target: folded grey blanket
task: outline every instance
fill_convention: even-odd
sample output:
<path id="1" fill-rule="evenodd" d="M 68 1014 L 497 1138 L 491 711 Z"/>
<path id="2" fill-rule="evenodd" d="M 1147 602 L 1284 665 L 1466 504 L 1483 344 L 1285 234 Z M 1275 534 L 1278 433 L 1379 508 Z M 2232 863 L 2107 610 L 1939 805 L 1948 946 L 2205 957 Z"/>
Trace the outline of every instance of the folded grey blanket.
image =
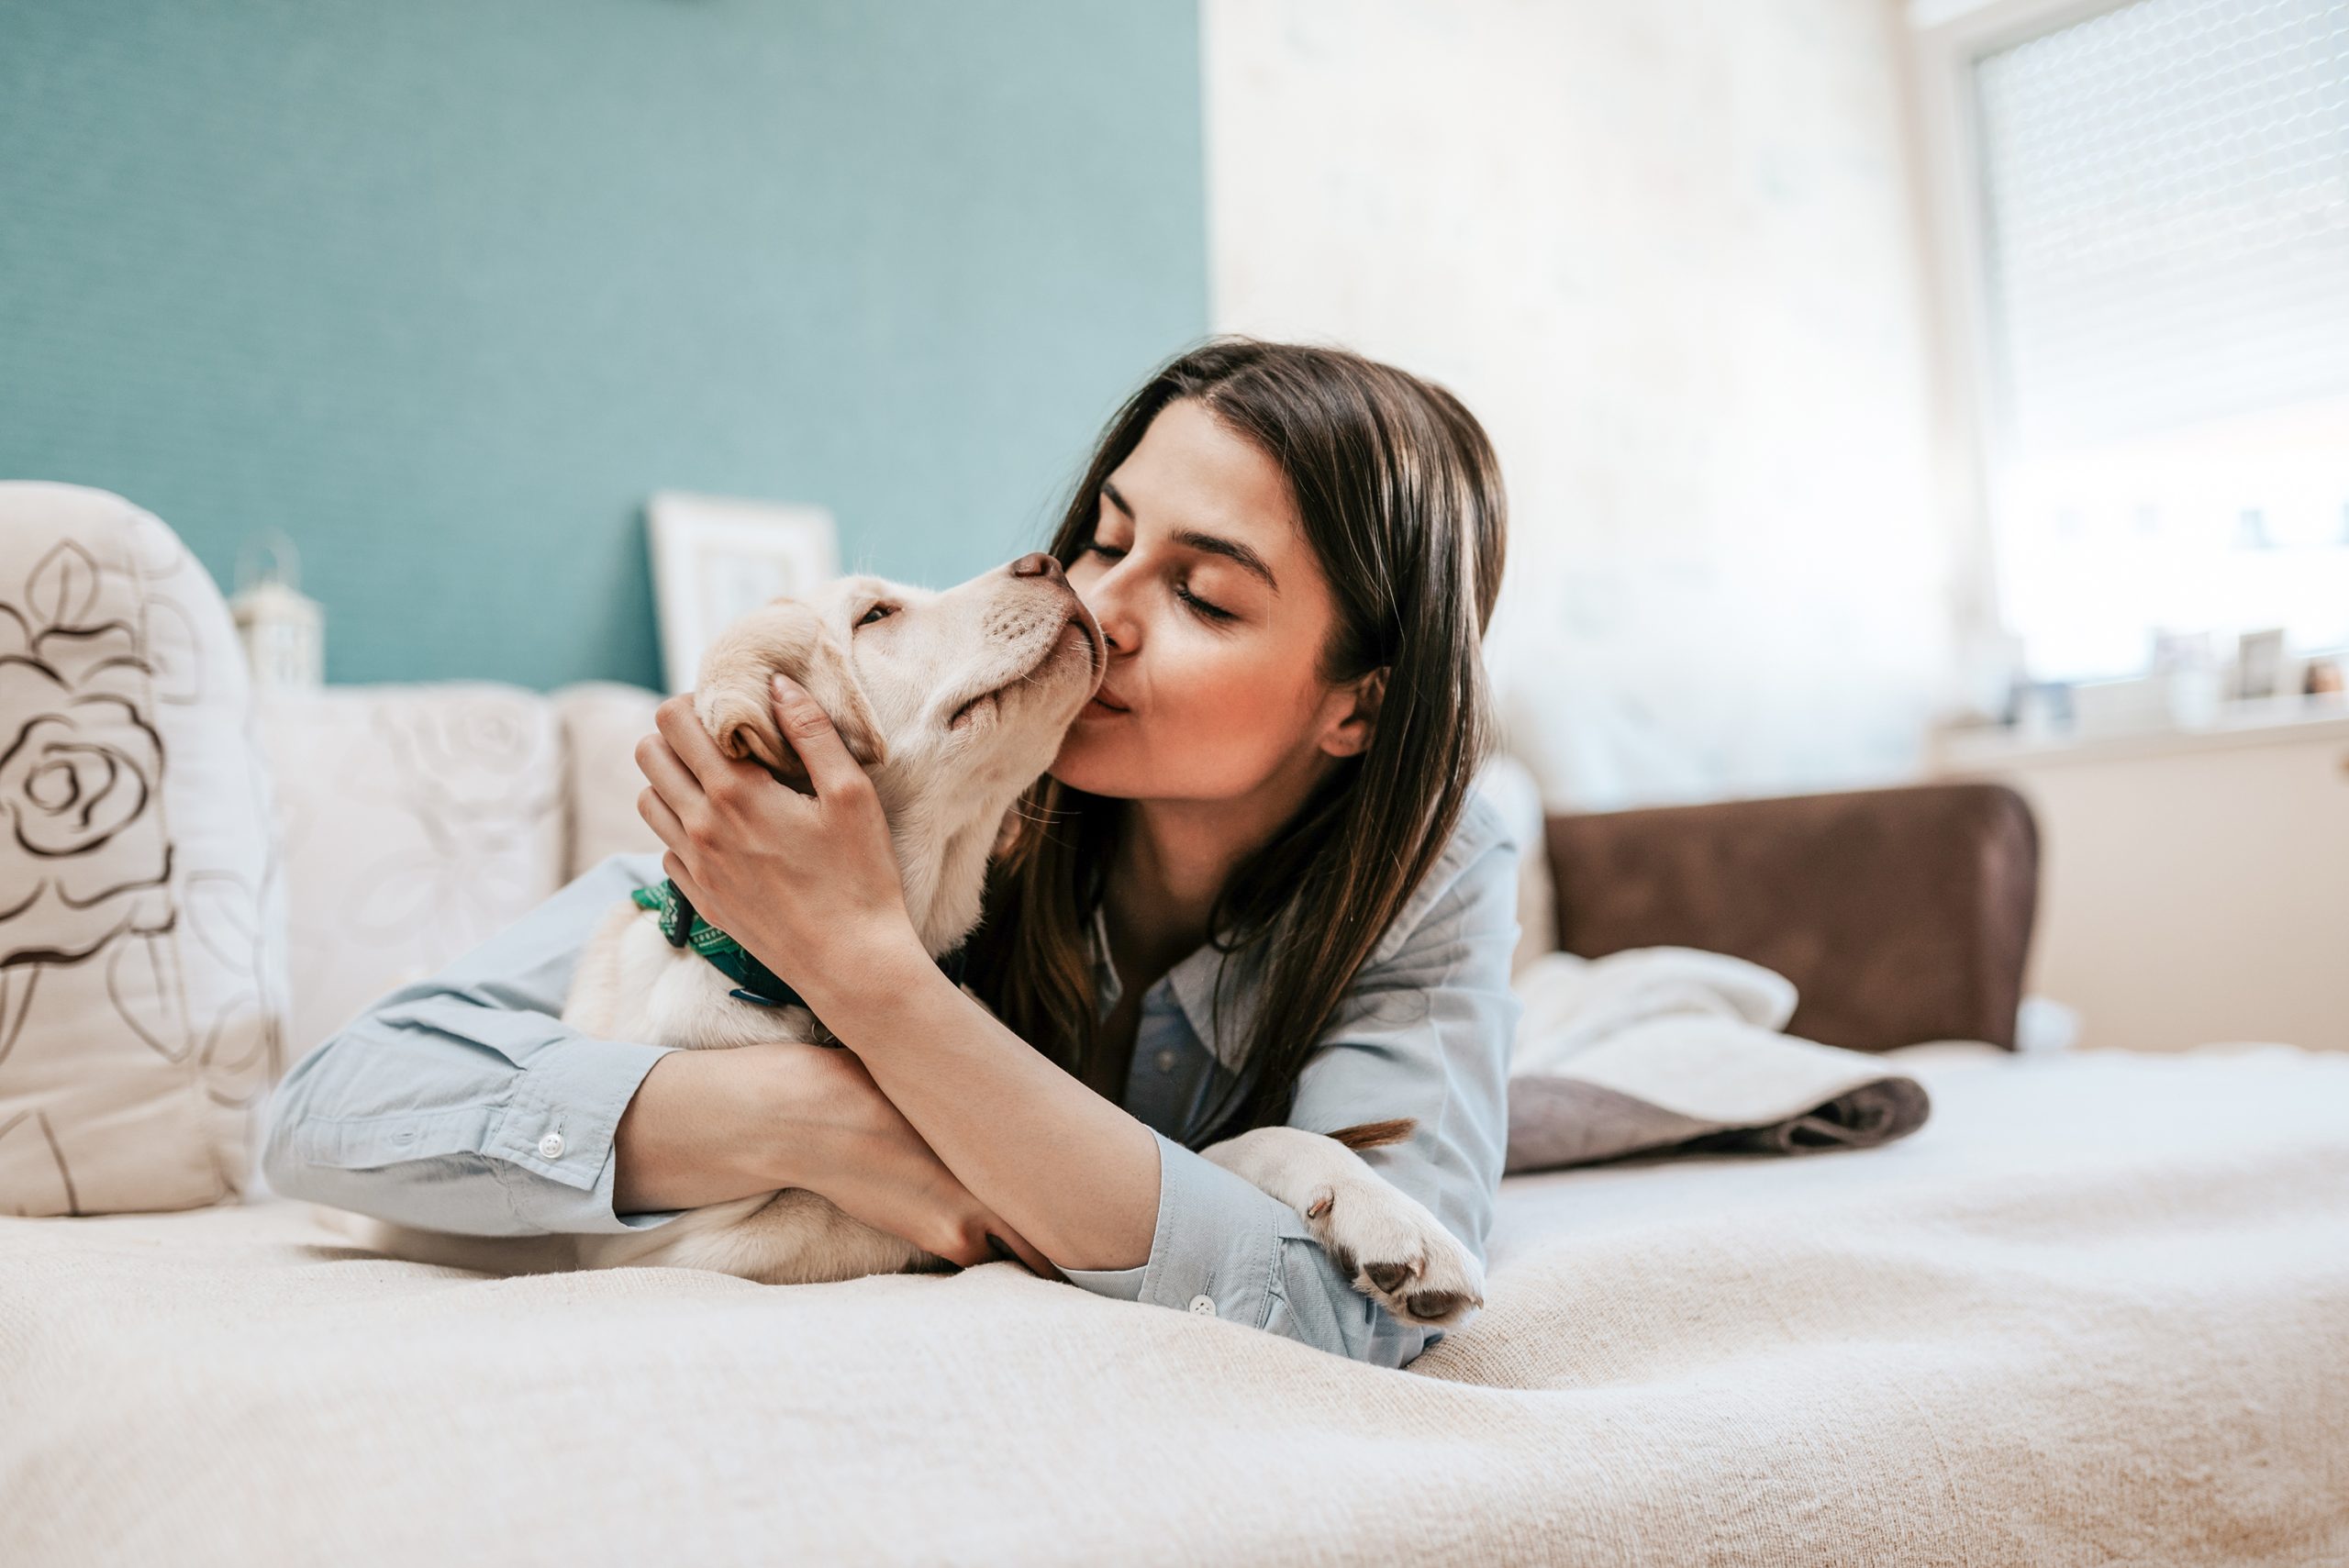
<path id="1" fill-rule="evenodd" d="M 1588 960 L 1557 951 L 1530 962 L 1514 983 L 1525 1007 L 1511 1060 L 1507 1172 L 1515 1173 L 1645 1153 L 1742 1151 L 1787 1154 L 1877 1146 L 1915 1131 L 1930 1114 L 1930 1098 L 1919 1082 L 1877 1058 L 1779 1033 L 1796 1007 L 1793 985 L 1767 968 L 1725 955 L 1661 946 Z"/>

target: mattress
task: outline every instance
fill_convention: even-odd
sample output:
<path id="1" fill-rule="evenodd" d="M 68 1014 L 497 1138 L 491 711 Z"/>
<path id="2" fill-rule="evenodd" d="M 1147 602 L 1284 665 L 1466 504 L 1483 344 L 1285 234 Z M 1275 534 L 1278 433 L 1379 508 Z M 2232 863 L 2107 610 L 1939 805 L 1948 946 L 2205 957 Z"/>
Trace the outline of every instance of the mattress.
<path id="1" fill-rule="evenodd" d="M 1401 1372 L 1362 1365 L 1236 1323 L 1097 1296 L 1002 1264 L 788 1288 L 668 1268 L 495 1278 L 368 1257 L 284 1199 L 169 1215 L 0 1221 L 0 1562 L 19 1568 L 99 1564 L 823 1562 L 1114 1563 L 2317 1563 L 2349 1561 L 2349 1059 L 2274 1048 L 2185 1055 L 1909 1053 L 1934 1108 L 1914 1137 L 1868 1152 L 1661 1158 L 1508 1179 L 1489 1245 L 1487 1307 Z"/>

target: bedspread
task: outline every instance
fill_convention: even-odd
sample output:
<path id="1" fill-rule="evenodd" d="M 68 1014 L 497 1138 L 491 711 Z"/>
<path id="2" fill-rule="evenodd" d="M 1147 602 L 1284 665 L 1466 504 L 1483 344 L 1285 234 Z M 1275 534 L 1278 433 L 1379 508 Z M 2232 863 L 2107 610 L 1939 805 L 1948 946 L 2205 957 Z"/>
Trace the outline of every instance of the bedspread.
<path id="1" fill-rule="evenodd" d="M 0 1221 L 0 1562 L 20 1568 L 93 1564 L 824 1562 L 1124 1563 L 2323 1563 L 2349 1555 L 2349 1061 L 2272 1048 L 2247 1052 L 1910 1061 L 1936 1111 L 1914 1138 L 1869 1152 L 1651 1160 L 1508 1179 L 1492 1240 L 1486 1309 L 1400 1373 L 1359 1364 L 1228 1321 L 1095 1296 L 999 1262 L 963 1272 L 782 1288 L 668 1268 L 494 1279 L 359 1254 L 288 1200 L 170 1215 Z"/>

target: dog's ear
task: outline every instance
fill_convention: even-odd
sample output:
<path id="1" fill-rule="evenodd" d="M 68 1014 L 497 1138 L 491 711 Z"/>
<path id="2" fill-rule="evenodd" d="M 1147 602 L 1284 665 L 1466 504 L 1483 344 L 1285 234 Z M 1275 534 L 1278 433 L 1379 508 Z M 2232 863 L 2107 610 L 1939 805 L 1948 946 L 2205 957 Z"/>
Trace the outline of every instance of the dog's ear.
<path id="1" fill-rule="evenodd" d="M 847 750 L 862 765 L 870 768 L 886 761 L 886 748 L 876 717 L 841 643 L 828 631 L 821 631 L 813 647 L 811 658 L 801 672 L 784 671 L 813 696 L 830 717 Z"/>
<path id="2" fill-rule="evenodd" d="M 784 738 L 774 714 L 772 677 L 780 672 L 798 684 L 824 708 L 851 754 L 867 768 L 885 761 L 885 748 L 874 714 L 843 650 L 813 607 L 795 599 L 777 599 L 727 628 L 704 656 L 696 698 L 696 713 L 721 751 L 734 758 L 754 758 L 785 781 L 805 791 L 809 787 L 807 769 Z"/>

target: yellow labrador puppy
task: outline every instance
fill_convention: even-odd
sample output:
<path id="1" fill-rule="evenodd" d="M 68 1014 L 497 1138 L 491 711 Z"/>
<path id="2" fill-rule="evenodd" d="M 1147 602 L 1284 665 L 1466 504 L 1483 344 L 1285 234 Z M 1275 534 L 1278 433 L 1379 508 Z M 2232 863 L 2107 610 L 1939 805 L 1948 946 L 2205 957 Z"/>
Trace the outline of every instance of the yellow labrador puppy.
<path id="1" fill-rule="evenodd" d="M 805 780 L 772 715 L 770 679 L 787 673 L 822 706 L 871 779 L 890 825 L 908 911 L 932 957 L 954 954 L 978 922 L 986 865 L 1015 800 L 1054 760 L 1064 730 L 1100 684 L 1108 660 L 1099 628 L 1051 556 L 1036 552 L 944 592 L 861 575 L 839 578 L 804 599 L 776 599 L 728 629 L 705 655 L 694 706 L 721 750 Z M 643 1232 L 508 1239 L 458 1236 L 346 1216 L 340 1222 L 377 1251 L 417 1261 L 497 1272 L 667 1265 L 719 1271 L 771 1284 L 834 1281 L 879 1273 L 953 1269 L 953 1263 L 853 1218 L 812 1190 L 787 1189 L 692 1210 Z M 594 1035 L 699 1050 L 831 1039 L 789 989 L 700 922 L 668 887 L 616 906 L 581 953 L 562 1020 Z M 1389 1185 L 1353 1151 L 1408 1137 L 1408 1118 L 1320 1134 L 1287 1128 L 1257 1129 L 1202 1152 L 1300 1213 L 1331 1256 L 1349 1261 L 1355 1285 L 1408 1322 L 1450 1325 L 1482 1303 L 1482 1274 L 1474 1259 L 1420 1203 Z"/>

